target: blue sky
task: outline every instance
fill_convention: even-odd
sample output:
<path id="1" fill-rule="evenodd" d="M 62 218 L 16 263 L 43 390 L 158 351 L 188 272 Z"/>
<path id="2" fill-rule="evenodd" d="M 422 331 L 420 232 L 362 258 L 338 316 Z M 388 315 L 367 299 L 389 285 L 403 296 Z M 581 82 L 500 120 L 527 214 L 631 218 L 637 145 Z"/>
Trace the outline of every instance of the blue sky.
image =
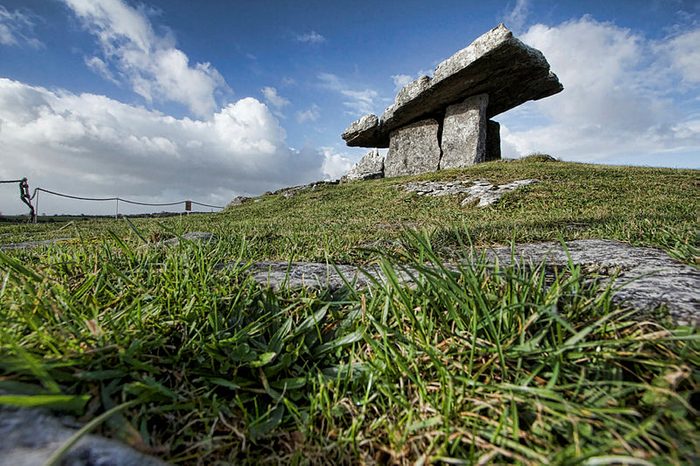
<path id="1" fill-rule="evenodd" d="M 238 194 L 256 194 L 287 185 L 340 176 L 366 150 L 346 148 L 339 135 L 350 122 L 368 111 L 380 114 L 392 101 L 401 85 L 433 70 L 435 65 L 502 21 L 524 41 L 542 50 L 566 89 L 560 95 L 524 105 L 495 118 L 502 124 L 503 154 L 512 158 L 540 150 L 570 161 L 700 168 L 700 2 L 696 1 L 439 1 L 342 1 L 26 0 L 0 0 L 0 180 L 27 176 L 33 186 L 88 196 L 120 196 L 155 202 L 186 198 L 222 205 Z M 42 199 L 41 212 L 108 213 L 113 207 L 88 205 L 54 199 Z M 0 212 L 23 212 L 12 187 L 0 187 Z"/>

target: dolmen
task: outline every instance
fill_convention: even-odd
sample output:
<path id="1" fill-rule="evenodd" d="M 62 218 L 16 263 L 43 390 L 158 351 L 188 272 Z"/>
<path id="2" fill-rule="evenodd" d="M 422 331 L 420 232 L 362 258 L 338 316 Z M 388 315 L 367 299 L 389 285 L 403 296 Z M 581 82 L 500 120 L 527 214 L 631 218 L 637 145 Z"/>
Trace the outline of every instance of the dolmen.
<path id="1" fill-rule="evenodd" d="M 371 151 L 366 155 L 370 160 L 361 160 L 348 175 L 348 180 L 378 177 L 380 161 L 382 175 L 388 177 L 409 175 L 467 166 L 501 158 L 500 139 L 500 125 L 491 118 L 530 100 L 538 100 L 561 92 L 563 87 L 542 53 L 519 40 L 501 23 L 437 66 L 432 77 L 424 76 L 408 84 L 399 91 L 394 102 L 380 117 L 369 113 L 353 123 L 341 134 L 347 145 L 353 147 L 389 148 L 385 159 L 379 160 L 377 151 Z M 365 174 L 363 168 L 368 167 L 372 173 Z"/>

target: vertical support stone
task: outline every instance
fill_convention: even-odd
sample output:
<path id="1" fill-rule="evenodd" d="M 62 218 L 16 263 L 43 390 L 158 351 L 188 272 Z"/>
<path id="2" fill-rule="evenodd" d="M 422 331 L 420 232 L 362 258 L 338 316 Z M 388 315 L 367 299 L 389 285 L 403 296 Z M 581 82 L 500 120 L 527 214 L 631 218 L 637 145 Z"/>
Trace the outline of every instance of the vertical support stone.
<path id="1" fill-rule="evenodd" d="M 438 137 L 439 123 L 434 119 L 427 119 L 406 126 L 391 132 L 389 150 L 384 162 L 384 177 L 390 177 L 419 174 L 438 170 L 441 154 Z"/>
<path id="2" fill-rule="evenodd" d="M 501 160 L 500 128 L 500 123 L 490 120 L 487 123 L 486 152 L 485 161 Z"/>
<path id="3" fill-rule="evenodd" d="M 487 123 L 486 111 L 489 99 L 488 94 L 481 94 L 468 98 L 460 104 L 451 105 L 447 107 L 443 126 L 441 147 L 442 153 L 439 169 L 461 168 L 485 161 L 486 157 Z"/>

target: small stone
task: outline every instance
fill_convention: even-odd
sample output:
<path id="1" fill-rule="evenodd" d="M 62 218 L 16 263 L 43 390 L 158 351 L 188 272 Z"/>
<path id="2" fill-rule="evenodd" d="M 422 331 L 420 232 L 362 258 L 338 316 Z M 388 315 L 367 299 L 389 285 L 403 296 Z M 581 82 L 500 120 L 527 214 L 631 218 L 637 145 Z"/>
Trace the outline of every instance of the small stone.
<path id="1" fill-rule="evenodd" d="M 391 141 L 389 151 L 384 162 L 384 172 L 386 177 L 404 176 L 436 171 L 439 165 L 441 151 L 438 140 L 439 123 L 433 119 L 420 121 L 397 130 L 391 133 Z"/>

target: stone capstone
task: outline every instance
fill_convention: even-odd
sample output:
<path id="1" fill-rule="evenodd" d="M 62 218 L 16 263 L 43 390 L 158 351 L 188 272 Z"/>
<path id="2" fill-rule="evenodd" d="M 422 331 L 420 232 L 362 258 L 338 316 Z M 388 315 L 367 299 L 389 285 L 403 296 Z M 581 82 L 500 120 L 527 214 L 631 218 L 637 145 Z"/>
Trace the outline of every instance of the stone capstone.
<path id="1" fill-rule="evenodd" d="M 561 92 L 563 88 L 556 75 L 551 72 L 549 64 L 541 52 L 521 42 L 502 24 L 478 38 L 472 43 L 438 65 L 432 78 L 424 76 L 409 84 L 399 91 L 393 104 L 379 117 L 367 114 L 349 126 L 342 136 L 349 146 L 374 147 L 389 147 L 392 132 L 409 124 L 444 112 L 447 107 L 479 94 L 486 94 L 490 97 L 485 117 L 490 118 L 530 100 L 537 100 Z"/>
<path id="2" fill-rule="evenodd" d="M 367 114 L 351 124 L 342 134 L 342 138 L 347 141 L 351 141 L 354 143 L 347 145 L 363 147 L 371 147 L 371 141 L 373 141 L 379 129 L 379 118 L 373 114 Z"/>
<path id="3" fill-rule="evenodd" d="M 438 170 L 441 153 L 438 139 L 439 125 L 435 119 L 427 119 L 408 125 L 391 133 L 391 143 L 384 164 L 384 173 L 386 177 L 390 177 L 419 174 Z"/>
<path id="4" fill-rule="evenodd" d="M 631 246 L 622 242 L 607 240 L 577 240 L 568 242 L 564 245 L 558 242 L 530 243 L 484 250 L 487 261 L 510 265 L 514 260 L 523 264 L 535 264 L 544 263 L 549 269 L 567 267 L 570 261 L 575 266 L 580 266 L 585 273 L 597 276 L 605 282 L 616 276 L 612 300 L 637 310 L 639 318 L 645 318 L 647 313 L 664 306 L 676 324 L 700 325 L 700 298 L 697 291 L 700 287 L 700 271 L 692 267 L 675 261 L 662 251 L 651 248 Z M 350 265 L 332 265 L 320 263 L 261 262 L 249 267 L 249 272 L 254 280 L 262 285 L 278 289 L 283 287 L 320 289 L 334 291 L 350 286 L 355 289 L 363 289 L 375 282 L 384 283 L 386 279 L 378 265 L 362 268 Z M 399 281 L 408 286 L 414 286 L 415 270 L 399 267 Z M 448 270 L 457 271 L 471 262 L 467 261 L 459 264 L 445 264 Z M 483 252 L 475 249 L 471 254 L 472 258 L 479 257 Z"/>
<path id="5" fill-rule="evenodd" d="M 487 142 L 487 120 L 485 116 L 489 98 L 485 93 L 468 98 L 459 104 L 448 106 L 444 118 L 441 143 L 442 155 L 439 169 L 461 168 L 485 161 Z"/>
<path id="6" fill-rule="evenodd" d="M 378 149 L 372 149 L 355 164 L 351 169 L 341 180 L 344 181 L 351 181 L 384 178 L 384 156 L 381 155 Z"/>
<path id="7" fill-rule="evenodd" d="M 76 423 L 69 418 L 60 418 L 38 409 L 28 409 L 0 406 L 0 466 L 33 466 L 45 464 L 52 454 L 77 432 Z M 165 466 L 168 464 L 156 458 L 141 453 L 122 443 L 95 435 L 85 435 L 61 458 L 60 465 L 67 466 Z"/>

